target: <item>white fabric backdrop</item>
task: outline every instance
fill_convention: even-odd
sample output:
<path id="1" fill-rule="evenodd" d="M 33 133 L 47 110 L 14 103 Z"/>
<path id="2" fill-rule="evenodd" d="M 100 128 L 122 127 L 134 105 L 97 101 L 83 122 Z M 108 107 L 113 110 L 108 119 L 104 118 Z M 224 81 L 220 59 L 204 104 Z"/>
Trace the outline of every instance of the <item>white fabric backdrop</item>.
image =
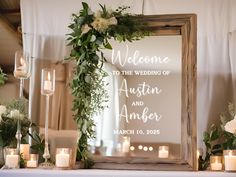
<path id="1" fill-rule="evenodd" d="M 121 5 L 128 5 L 132 7 L 130 12 L 139 14 L 143 13 L 144 15 L 155 14 L 197 13 L 198 18 L 198 84 L 197 95 L 198 141 L 198 145 L 202 147 L 202 133 L 206 130 L 208 125 L 214 122 L 218 122 L 219 117 L 219 113 L 225 110 L 227 102 L 232 100 L 232 90 L 235 90 L 234 81 L 235 83 L 235 74 L 231 78 L 231 70 L 236 72 L 234 64 L 235 57 L 235 53 L 229 57 L 229 33 L 236 29 L 236 0 L 145 0 L 115 0 L 117 1 L 102 0 L 98 1 L 90 0 L 88 2 L 94 11 L 99 8 L 98 2 L 115 8 Z M 78 12 L 81 7 L 81 0 L 21 0 L 22 16 L 22 27 L 24 34 L 24 46 L 27 51 L 33 46 L 34 50 L 33 54 L 34 58 L 49 59 L 52 61 L 62 60 L 68 51 L 65 46 L 65 34 L 69 32 L 67 27 L 70 22 L 70 17 L 72 13 Z M 235 38 L 231 37 L 231 46 L 235 45 Z M 31 83 L 32 88 L 35 83 Z"/>

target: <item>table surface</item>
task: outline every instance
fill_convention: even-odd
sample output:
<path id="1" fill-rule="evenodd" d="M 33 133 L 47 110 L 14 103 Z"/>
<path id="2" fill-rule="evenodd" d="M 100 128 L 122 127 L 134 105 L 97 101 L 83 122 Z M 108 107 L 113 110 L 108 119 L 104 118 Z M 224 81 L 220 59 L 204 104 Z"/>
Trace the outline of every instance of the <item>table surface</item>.
<path id="1" fill-rule="evenodd" d="M 0 170 L 0 177 L 236 177 L 236 173 L 218 172 L 193 172 L 171 171 L 138 171 L 116 170 L 52 170 L 32 169 L 16 169 L 12 170 Z"/>

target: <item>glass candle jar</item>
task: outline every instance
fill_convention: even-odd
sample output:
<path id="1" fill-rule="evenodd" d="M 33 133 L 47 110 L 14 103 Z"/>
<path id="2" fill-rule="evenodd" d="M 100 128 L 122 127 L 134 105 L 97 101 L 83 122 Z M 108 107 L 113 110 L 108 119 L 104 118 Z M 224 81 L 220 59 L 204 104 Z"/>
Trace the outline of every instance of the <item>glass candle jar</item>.
<path id="1" fill-rule="evenodd" d="M 6 148 L 5 151 L 5 164 L 6 168 L 19 168 L 19 156 L 17 152 L 17 149 L 13 148 Z"/>
<path id="2" fill-rule="evenodd" d="M 20 144 L 20 155 L 21 153 L 24 160 L 28 160 L 29 159 L 30 145 L 28 144 Z"/>
<path id="3" fill-rule="evenodd" d="M 29 159 L 26 164 L 27 168 L 34 168 L 38 167 L 38 154 L 30 154 L 29 157 Z"/>
<path id="4" fill-rule="evenodd" d="M 236 171 L 236 150 L 224 150 L 223 154 L 224 154 L 225 170 L 226 171 Z"/>
<path id="5" fill-rule="evenodd" d="M 126 136 L 122 137 L 122 152 L 125 153 L 129 153 L 130 147 L 130 137 Z"/>
<path id="6" fill-rule="evenodd" d="M 70 168 L 71 168 L 72 154 L 72 149 L 70 148 L 57 148 L 56 151 L 56 167 L 59 168 L 65 169 Z"/>
<path id="7" fill-rule="evenodd" d="M 158 157 L 161 158 L 168 158 L 169 156 L 169 146 L 159 146 Z"/>
<path id="8" fill-rule="evenodd" d="M 221 171 L 223 166 L 223 163 L 222 156 L 211 156 L 210 159 L 210 166 L 212 171 Z"/>

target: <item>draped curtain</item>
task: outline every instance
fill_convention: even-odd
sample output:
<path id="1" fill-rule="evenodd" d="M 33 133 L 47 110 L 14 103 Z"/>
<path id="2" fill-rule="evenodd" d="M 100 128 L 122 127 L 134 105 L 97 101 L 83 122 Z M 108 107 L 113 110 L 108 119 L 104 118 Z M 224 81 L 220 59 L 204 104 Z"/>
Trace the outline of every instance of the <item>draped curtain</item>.
<path id="1" fill-rule="evenodd" d="M 198 145 L 202 147 L 202 137 L 203 133 L 211 123 L 219 123 L 219 114 L 226 109 L 227 101 L 232 101 L 236 103 L 234 91 L 235 89 L 235 50 L 236 10 L 236 0 L 141 0 L 115 0 L 117 1 L 101 0 L 97 1 L 91 0 L 87 0 L 88 3 L 95 12 L 99 7 L 98 3 L 105 4 L 109 7 L 116 8 L 120 5 L 126 5 L 131 6 L 130 12 L 132 13 L 148 15 L 171 14 L 196 13 L 198 18 L 197 25 L 197 47 L 198 53 L 197 72 L 197 112 L 198 134 Z M 31 50 L 35 60 L 49 60 L 53 63 L 60 61 L 68 54 L 69 49 L 65 46 L 66 42 L 65 38 L 65 34 L 69 32 L 67 27 L 70 22 L 71 14 L 78 12 L 81 7 L 82 0 L 21 0 L 23 40 L 25 50 Z M 71 103 L 71 98 L 61 96 L 59 99 L 59 94 L 64 94 L 69 95 L 69 91 L 65 93 L 65 85 L 66 81 L 62 81 L 64 82 L 54 95 L 53 100 L 58 106 L 55 108 L 63 108 Z M 36 97 L 36 91 L 40 86 L 35 83 L 39 83 L 40 68 L 34 70 L 30 85 L 31 93 L 30 98 L 38 107 L 40 99 Z M 61 128 L 60 125 L 51 125 L 55 123 L 64 123 L 72 119 L 70 114 L 65 113 L 66 109 L 63 109 L 63 111 L 52 116 L 55 120 L 49 125 L 54 128 Z M 42 122 L 43 118 L 38 116 L 38 112 L 41 112 L 42 108 L 37 107 L 38 111 L 32 111 L 32 117 Z M 65 71 L 67 76 L 71 70 L 71 69 Z M 64 128 L 71 128 L 68 124 Z"/>

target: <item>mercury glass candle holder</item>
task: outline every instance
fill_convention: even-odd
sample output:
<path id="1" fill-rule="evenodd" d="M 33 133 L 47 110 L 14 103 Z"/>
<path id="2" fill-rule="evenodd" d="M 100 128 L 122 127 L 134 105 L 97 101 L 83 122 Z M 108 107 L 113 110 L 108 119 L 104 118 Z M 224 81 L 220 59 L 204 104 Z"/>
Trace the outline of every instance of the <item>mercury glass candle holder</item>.
<path id="1" fill-rule="evenodd" d="M 20 159 L 18 154 L 18 150 L 15 148 L 5 148 L 4 159 L 5 157 L 5 168 L 12 169 L 19 168 L 19 159 Z"/>
<path id="2" fill-rule="evenodd" d="M 56 156 L 55 160 L 56 158 L 55 164 L 57 168 L 64 169 L 68 169 L 72 168 L 72 149 L 70 148 L 57 148 L 56 151 Z"/>
<path id="3" fill-rule="evenodd" d="M 55 166 L 47 160 L 51 159 L 50 158 L 49 146 L 48 139 L 48 129 L 49 111 L 49 102 L 50 96 L 52 96 L 54 94 L 55 90 L 55 71 L 54 69 L 50 69 L 44 68 L 46 69 L 42 69 L 41 76 L 41 94 L 46 96 L 46 103 L 45 120 L 45 145 L 43 157 L 45 159 L 44 163 L 42 163 L 40 164 L 40 168 L 52 168 Z"/>
<path id="4" fill-rule="evenodd" d="M 223 151 L 224 157 L 225 171 L 234 172 L 236 172 L 236 150 L 225 150 Z"/>
<path id="5" fill-rule="evenodd" d="M 169 156 L 169 146 L 166 146 L 162 145 L 164 146 L 159 146 L 158 153 L 158 157 L 161 158 L 168 158 Z"/>
<path id="6" fill-rule="evenodd" d="M 210 166 L 212 171 L 221 171 L 223 167 L 223 161 L 222 156 L 210 156 Z"/>

